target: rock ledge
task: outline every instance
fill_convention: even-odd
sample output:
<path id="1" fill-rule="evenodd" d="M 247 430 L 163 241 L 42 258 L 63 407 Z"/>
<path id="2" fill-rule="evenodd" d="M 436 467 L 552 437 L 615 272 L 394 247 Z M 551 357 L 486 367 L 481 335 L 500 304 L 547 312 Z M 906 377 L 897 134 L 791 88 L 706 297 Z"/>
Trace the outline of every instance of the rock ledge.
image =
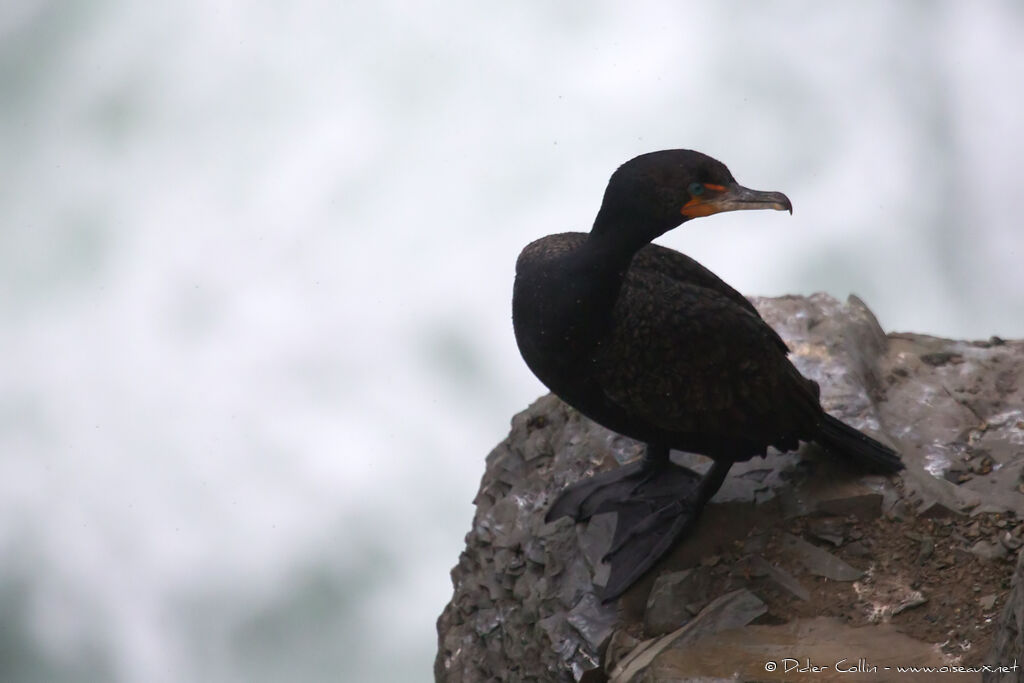
<path id="1" fill-rule="evenodd" d="M 812 447 L 735 465 L 695 532 L 616 604 L 601 605 L 594 594 L 608 576 L 600 560 L 610 543 L 615 516 L 599 515 L 583 526 L 564 519 L 545 525 L 542 516 L 552 498 L 565 484 L 638 457 L 643 446 L 594 424 L 549 394 L 512 419 L 511 434 L 489 454 L 465 548 L 452 572 L 454 595 L 438 621 L 439 648 L 434 671 L 438 681 L 643 681 L 784 680 L 806 665 L 814 681 L 899 680 L 901 666 L 951 667 L 941 680 L 979 680 L 978 666 L 1011 666 L 1016 658 L 1024 661 L 1024 565 L 1016 561 L 1024 541 L 1024 391 L 1024 341 L 963 342 L 910 334 L 884 334 L 868 309 L 854 296 L 844 304 L 822 295 L 754 300 L 763 316 L 787 340 L 799 370 L 821 384 L 823 403 L 828 411 L 900 450 L 908 467 L 901 477 L 886 478 L 845 470 Z M 1016 681 L 1019 670 L 985 672 L 985 681 Z M 703 470 L 706 460 L 691 454 L 672 453 L 682 463 Z"/>

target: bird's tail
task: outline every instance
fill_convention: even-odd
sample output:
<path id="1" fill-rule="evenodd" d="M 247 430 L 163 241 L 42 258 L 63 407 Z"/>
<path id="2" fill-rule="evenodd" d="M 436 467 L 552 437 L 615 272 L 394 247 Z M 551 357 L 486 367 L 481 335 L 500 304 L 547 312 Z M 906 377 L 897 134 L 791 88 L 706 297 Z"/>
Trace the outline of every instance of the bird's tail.
<path id="1" fill-rule="evenodd" d="M 846 458 L 874 472 L 883 473 L 890 473 L 902 470 L 904 466 L 898 453 L 891 448 L 868 436 L 831 415 L 826 414 L 822 423 L 819 443 L 828 450 Z"/>

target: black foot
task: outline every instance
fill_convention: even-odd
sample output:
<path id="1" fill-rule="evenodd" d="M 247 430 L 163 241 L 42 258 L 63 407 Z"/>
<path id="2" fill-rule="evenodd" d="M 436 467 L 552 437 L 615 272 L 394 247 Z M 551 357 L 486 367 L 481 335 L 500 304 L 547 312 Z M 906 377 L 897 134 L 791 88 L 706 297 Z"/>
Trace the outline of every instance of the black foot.
<path id="1" fill-rule="evenodd" d="M 640 578 L 679 541 L 691 532 L 704 506 L 720 487 L 732 463 L 717 461 L 704 477 L 689 469 L 669 462 L 666 449 L 663 458 L 655 451 L 652 457 L 588 478 L 569 487 L 553 502 L 546 516 L 547 522 L 565 515 L 581 522 L 598 513 L 613 512 L 617 515 L 616 527 L 610 550 L 603 559 L 610 565 L 609 578 L 601 597 L 603 602 L 611 601 L 623 593 Z"/>
<path id="2" fill-rule="evenodd" d="M 615 532 L 610 549 L 602 560 L 610 565 L 609 577 L 601 596 L 603 602 L 611 601 L 623 593 L 640 578 L 679 541 L 692 531 L 704 505 L 699 496 L 701 477 L 687 469 L 688 475 L 673 492 L 659 495 L 643 495 L 608 505 L 617 515 Z"/>
<path id="3" fill-rule="evenodd" d="M 687 468 L 668 462 L 653 463 L 645 460 L 627 464 L 610 471 L 599 473 L 569 486 L 553 501 L 544 519 L 549 522 L 564 516 L 569 516 L 578 522 L 585 521 L 595 514 L 606 512 L 618 512 L 621 504 L 625 502 L 635 503 L 650 502 L 660 507 L 686 495 L 700 479 L 700 475 Z"/>

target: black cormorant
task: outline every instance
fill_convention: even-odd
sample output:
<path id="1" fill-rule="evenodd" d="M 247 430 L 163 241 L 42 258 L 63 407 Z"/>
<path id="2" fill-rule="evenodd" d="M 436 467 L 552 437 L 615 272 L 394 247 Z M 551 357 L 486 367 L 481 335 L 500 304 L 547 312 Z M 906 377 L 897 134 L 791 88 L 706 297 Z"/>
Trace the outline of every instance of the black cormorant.
<path id="1" fill-rule="evenodd" d="M 549 508 L 548 520 L 567 515 L 580 522 L 601 511 L 618 512 L 617 527 L 607 559 L 612 568 L 602 598 L 607 601 L 620 595 L 691 529 L 701 510 L 721 486 L 732 463 L 765 454 L 769 445 L 783 451 L 796 449 L 800 441 L 817 442 L 829 452 L 878 472 L 895 472 L 903 467 L 896 452 L 826 413 L 820 405 L 818 384 L 802 376 L 787 357 L 788 347 L 746 298 L 690 257 L 649 242 L 692 218 L 733 210 L 770 209 L 793 211 L 789 199 L 783 193 L 754 191 L 738 185 L 724 164 L 696 151 L 668 150 L 644 154 L 624 164 L 612 175 L 591 232 L 549 235 L 528 245 L 517 259 L 512 318 L 519 349 L 528 366 L 553 393 L 588 417 L 612 430 L 647 444 L 643 459 L 568 486 Z M 701 454 L 714 460 L 704 477 L 669 461 L 670 448 Z"/>

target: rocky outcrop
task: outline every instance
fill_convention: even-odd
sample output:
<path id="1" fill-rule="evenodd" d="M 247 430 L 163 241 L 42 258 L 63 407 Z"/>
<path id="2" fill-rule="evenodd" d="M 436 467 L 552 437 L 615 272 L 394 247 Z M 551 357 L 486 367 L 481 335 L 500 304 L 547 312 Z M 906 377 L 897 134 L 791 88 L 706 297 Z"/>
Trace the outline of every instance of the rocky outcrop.
<path id="1" fill-rule="evenodd" d="M 994 669 L 1019 663 L 1024 667 L 1024 553 L 1019 553 L 1012 582 L 1013 588 L 999 617 L 995 632 L 994 641 L 986 663 Z M 1024 671 L 1019 667 L 1007 671 L 995 670 L 985 673 L 984 680 L 988 683 L 1016 683 L 1024 678 Z"/>
<path id="2" fill-rule="evenodd" d="M 764 318 L 784 336 L 801 371 L 821 384 L 823 404 L 829 412 L 897 447 L 908 467 L 901 477 L 884 478 L 847 470 L 812 446 L 737 465 L 702 517 L 697 530 L 616 603 L 604 605 L 595 597 L 609 569 L 601 561 L 614 531 L 615 515 L 600 515 L 578 526 L 566 518 L 546 525 L 543 512 L 561 487 L 593 472 L 618 466 L 640 455 L 643 446 L 592 423 L 549 394 L 513 419 L 511 434 L 489 454 L 464 552 L 453 570 L 454 596 L 438 621 L 439 647 L 434 674 L 439 681 L 557 681 L 782 680 L 799 672 L 819 680 L 898 680 L 897 666 L 951 667 L 941 680 L 979 680 L 979 665 L 1010 666 L 1021 655 L 1024 587 L 1009 591 L 1018 549 L 1024 541 L 1024 499 L 1021 470 L 1024 465 L 1024 342 L 961 342 L 907 334 L 884 334 L 868 309 L 856 297 L 843 304 L 823 295 L 755 300 Z M 708 466 L 700 456 L 673 452 L 674 459 L 699 471 Z"/>

